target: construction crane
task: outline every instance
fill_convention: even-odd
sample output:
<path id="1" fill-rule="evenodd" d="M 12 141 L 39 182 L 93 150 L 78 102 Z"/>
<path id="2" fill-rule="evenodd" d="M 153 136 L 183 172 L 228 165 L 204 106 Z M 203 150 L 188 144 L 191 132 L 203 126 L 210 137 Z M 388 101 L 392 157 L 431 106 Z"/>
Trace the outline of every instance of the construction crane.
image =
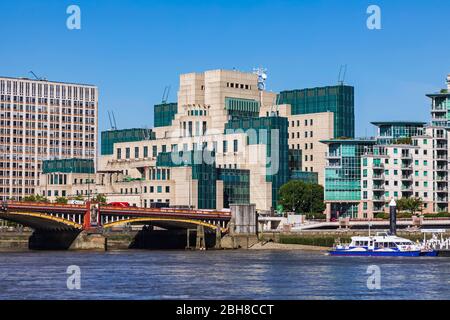
<path id="1" fill-rule="evenodd" d="M 338 83 L 339 85 L 343 85 L 344 83 L 347 70 L 347 64 L 343 65 L 341 65 L 340 68 L 338 78 Z"/>
<path id="2" fill-rule="evenodd" d="M 117 126 L 114 113 L 113 111 L 108 111 L 107 110 L 110 124 L 110 130 L 117 130 Z"/>
<path id="3" fill-rule="evenodd" d="M 164 104 L 166 104 L 168 100 L 169 95 L 171 87 L 170 86 L 166 86 L 164 89 L 164 90 L 161 103 Z"/>
<path id="4" fill-rule="evenodd" d="M 33 71 L 30 71 L 28 72 L 34 76 L 36 80 L 43 81 L 41 80 L 46 80 L 46 79 L 42 77 L 38 77 Z"/>

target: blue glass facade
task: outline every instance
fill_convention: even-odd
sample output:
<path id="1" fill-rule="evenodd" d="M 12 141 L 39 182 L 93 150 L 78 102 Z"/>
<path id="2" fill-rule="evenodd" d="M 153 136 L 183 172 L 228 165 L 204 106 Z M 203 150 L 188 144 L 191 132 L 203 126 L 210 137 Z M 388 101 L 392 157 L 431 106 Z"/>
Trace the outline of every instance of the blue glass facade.
<path id="1" fill-rule="evenodd" d="M 354 99 L 354 88 L 351 86 L 340 85 L 336 86 L 330 86 L 297 90 L 283 91 L 279 93 L 277 100 L 278 104 L 291 104 L 291 112 L 293 115 L 325 112 L 329 111 L 334 113 L 334 138 L 339 138 L 344 137 L 349 138 L 353 138 L 355 134 Z"/>

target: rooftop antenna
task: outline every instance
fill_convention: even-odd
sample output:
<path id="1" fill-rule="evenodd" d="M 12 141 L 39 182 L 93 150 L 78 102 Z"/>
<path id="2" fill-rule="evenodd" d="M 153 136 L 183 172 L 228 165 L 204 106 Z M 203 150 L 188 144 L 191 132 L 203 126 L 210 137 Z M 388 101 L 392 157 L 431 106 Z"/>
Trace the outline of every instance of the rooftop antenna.
<path id="1" fill-rule="evenodd" d="M 343 85 L 344 83 L 347 70 L 347 64 L 343 65 L 341 65 L 340 68 L 338 78 L 338 83 L 339 85 Z"/>
<path id="2" fill-rule="evenodd" d="M 162 104 L 166 104 L 168 100 L 168 98 L 170 91 L 171 87 L 170 86 L 166 86 L 164 89 L 164 90 L 162 98 Z"/>
<path id="3" fill-rule="evenodd" d="M 266 89 L 266 85 L 265 83 L 267 79 L 267 69 L 262 67 L 258 67 L 253 69 L 253 73 L 257 75 L 258 77 L 258 88 L 260 91 L 264 91 Z"/>

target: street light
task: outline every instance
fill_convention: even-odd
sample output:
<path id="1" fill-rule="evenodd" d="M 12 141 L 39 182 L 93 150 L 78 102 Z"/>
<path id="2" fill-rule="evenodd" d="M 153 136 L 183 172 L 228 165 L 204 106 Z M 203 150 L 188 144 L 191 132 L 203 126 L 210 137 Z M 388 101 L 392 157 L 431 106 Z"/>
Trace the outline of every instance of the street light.
<path id="1" fill-rule="evenodd" d="M 191 209 L 191 184 L 192 176 L 190 173 L 189 178 L 189 187 L 188 185 L 189 194 L 188 192 L 189 198 L 189 209 Z M 188 162 L 186 159 L 184 162 L 184 165 L 187 169 L 188 167 Z"/>

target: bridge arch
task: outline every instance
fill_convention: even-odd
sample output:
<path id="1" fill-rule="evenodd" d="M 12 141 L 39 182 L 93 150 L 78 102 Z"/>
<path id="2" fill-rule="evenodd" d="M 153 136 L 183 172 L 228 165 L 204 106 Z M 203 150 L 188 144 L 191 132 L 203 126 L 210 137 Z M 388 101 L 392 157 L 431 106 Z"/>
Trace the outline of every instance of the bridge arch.
<path id="1" fill-rule="evenodd" d="M 21 224 L 27 227 L 34 229 L 69 229 L 82 230 L 83 228 L 82 224 L 63 218 L 47 214 L 35 212 L 13 212 L 9 211 L 0 213 L 0 219 L 1 219 Z"/>
<path id="2" fill-rule="evenodd" d="M 200 225 L 205 227 L 215 232 L 219 227 L 221 231 L 225 233 L 226 229 L 222 228 L 218 225 L 217 225 L 199 220 L 189 219 L 170 218 L 148 217 L 141 217 L 139 218 L 124 219 L 112 222 L 104 223 L 103 226 L 104 228 L 108 228 L 125 224 L 132 223 L 143 222 L 141 223 L 151 222 L 155 222 L 161 225 L 171 225 L 175 224 L 181 227 L 187 228 L 190 226 L 196 226 Z"/>

